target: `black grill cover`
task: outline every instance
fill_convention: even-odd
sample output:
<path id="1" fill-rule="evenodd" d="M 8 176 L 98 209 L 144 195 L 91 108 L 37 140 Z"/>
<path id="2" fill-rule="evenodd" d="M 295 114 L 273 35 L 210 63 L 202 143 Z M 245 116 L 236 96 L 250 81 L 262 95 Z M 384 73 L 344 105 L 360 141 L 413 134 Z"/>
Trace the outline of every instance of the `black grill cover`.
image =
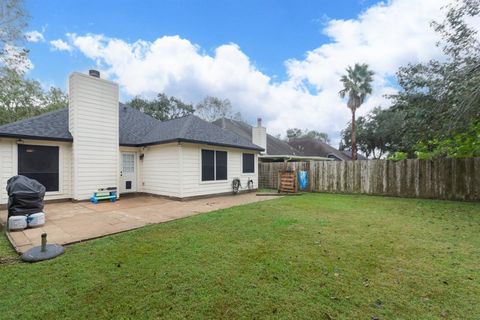
<path id="1" fill-rule="evenodd" d="M 42 184 L 35 180 L 21 175 L 18 175 L 11 178 L 7 181 L 7 192 L 9 197 L 8 206 L 8 215 L 10 216 L 27 215 L 43 211 L 44 205 L 43 200 L 46 189 Z"/>

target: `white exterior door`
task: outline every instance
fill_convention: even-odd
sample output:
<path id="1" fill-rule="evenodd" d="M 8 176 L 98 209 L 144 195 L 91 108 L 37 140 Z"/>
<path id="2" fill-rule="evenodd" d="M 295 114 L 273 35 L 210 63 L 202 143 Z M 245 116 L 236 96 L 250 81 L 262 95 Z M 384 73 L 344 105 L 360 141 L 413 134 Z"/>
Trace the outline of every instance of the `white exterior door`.
<path id="1" fill-rule="evenodd" d="M 122 152 L 121 162 L 120 183 L 120 193 L 137 192 L 137 181 L 136 164 L 136 154 L 133 152 Z"/>

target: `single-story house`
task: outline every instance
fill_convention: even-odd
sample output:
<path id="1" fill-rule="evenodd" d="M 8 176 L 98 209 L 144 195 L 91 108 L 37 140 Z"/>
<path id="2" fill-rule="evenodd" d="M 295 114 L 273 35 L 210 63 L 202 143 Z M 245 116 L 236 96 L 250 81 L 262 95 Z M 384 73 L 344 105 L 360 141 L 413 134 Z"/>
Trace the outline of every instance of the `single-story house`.
<path id="1" fill-rule="evenodd" d="M 347 155 L 331 146 L 316 139 L 306 138 L 308 137 L 293 140 L 288 142 L 277 138 L 267 133 L 266 128 L 262 126 L 262 122 L 261 118 L 257 119 L 257 126 L 252 126 L 242 121 L 226 118 L 225 117 L 212 122 L 222 128 L 235 133 L 249 140 L 256 141 L 258 145 L 265 149 L 259 157 L 259 161 L 266 162 L 292 161 L 327 160 L 351 160 Z M 265 142 L 255 138 L 256 135 L 266 138 Z"/>
<path id="2" fill-rule="evenodd" d="M 215 120 L 213 123 L 221 128 L 235 133 L 243 137 L 248 140 L 256 139 L 256 136 L 266 137 L 266 141 L 256 141 L 258 145 L 262 146 L 264 150 L 261 155 L 281 155 L 296 156 L 303 155 L 301 152 L 292 147 L 286 142 L 267 133 L 266 128 L 262 124 L 262 118 L 257 119 L 257 125 L 254 127 L 242 121 L 222 117 L 222 118 Z"/>
<path id="3" fill-rule="evenodd" d="M 320 140 L 310 137 L 300 137 L 289 140 L 289 145 L 299 151 L 305 156 L 321 156 L 326 157 L 333 160 L 342 161 L 351 160 L 351 153 L 347 152 L 341 151 Z M 357 154 L 357 160 L 365 160 L 366 158 L 361 155 L 362 154 Z"/>
<path id="4" fill-rule="evenodd" d="M 75 72 L 68 77 L 69 107 L 28 119 L 0 126 L 0 204 L 5 205 L 8 200 L 5 188 L 8 178 L 18 174 L 36 179 L 46 186 L 46 200 L 63 199 L 88 200 L 98 188 L 116 187 L 120 194 L 136 192 L 172 197 L 181 199 L 232 192 L 232 179 L 239 178 L 244 188 L 251 179 L 255 190 L 258 185 L 258 154 L 264 149 L 248 139 L 203 120 L 193 115 L 162 122 L 119 102 L 119 88 L 116 83 L 100 78 L 97 71 L 85 74 Z"/>

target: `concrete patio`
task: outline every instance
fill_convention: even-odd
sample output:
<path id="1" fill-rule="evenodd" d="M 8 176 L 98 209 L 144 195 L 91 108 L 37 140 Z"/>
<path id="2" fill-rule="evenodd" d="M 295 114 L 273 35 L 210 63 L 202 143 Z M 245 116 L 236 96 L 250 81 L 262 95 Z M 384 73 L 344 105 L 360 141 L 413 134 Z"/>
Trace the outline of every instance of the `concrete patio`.
<path id="1" fill-rule="evenodd" d="M 48 234 L 48 242 L 64 245 L 96 238 L 142 227 L 148 224 L 160 223 L 186 217 L 219 209 L 271 199 L 276 197 L 265 196 L 259 197 L 254 193 L 249 193 L 232 196 L 224 196 L 184 201 L 177 201 L 169 199 L 150 196 L 125 197 L 114 203 L 108 202 L 102 202 L 98 204 L 94 204 L 87 202 L 66 202 L 46 204 L 44 211 L 46 215 L 46 221 L 45 226 L 7 233 L 8 238 L 17 252 L 22 253 L 35 246 L 39 245 L 41 241 L 41 234 L 45 232 Z M 7 218 L 7 211 L 0 211 L 0 220 L 4 226 Z"/>

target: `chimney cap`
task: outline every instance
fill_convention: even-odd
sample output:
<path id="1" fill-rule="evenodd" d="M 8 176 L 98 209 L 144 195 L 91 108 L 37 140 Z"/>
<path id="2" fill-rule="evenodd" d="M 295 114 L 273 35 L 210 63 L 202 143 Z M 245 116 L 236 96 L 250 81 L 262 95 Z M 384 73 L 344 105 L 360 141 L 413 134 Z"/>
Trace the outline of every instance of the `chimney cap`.
<path id="1" fill-rule="evenodd" d="M 261 127 L 262 125 L 262 119 L 263 118 L 259 117 L 257 119 L 257 127 Z"/>
<path id="2" fill-rule="evenodd" d="M 98 70 L 90 69 L 89 71 L 89 75 L 93 77 L 100 78 L 100 72 Z"/>

